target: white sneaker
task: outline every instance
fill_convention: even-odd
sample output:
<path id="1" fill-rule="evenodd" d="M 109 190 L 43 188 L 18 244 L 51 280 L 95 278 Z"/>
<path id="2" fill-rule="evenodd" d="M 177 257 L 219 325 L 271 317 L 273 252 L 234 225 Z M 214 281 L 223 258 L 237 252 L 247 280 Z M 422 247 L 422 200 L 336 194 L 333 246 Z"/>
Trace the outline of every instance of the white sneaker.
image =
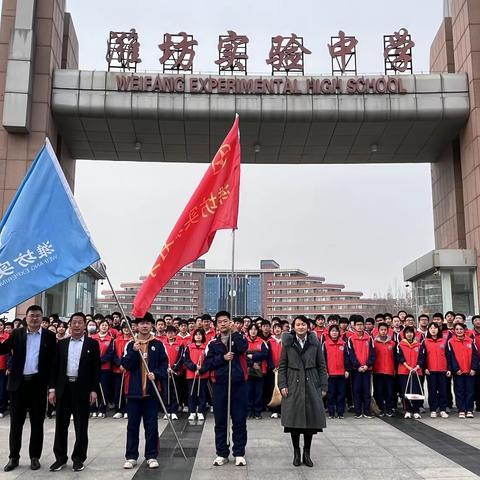
<path id="1" fill-rule="evenodd" d="M 0 413 L 0 418 L 4 418 L 4 414 L 2 413 Z"/>
<path id="2" fill-rule="evenodd" d="M 124 464 L 123 467 L 125 469 L 132 469 L 137 465 L 137 461 L 134 459 L 127 459 Z"/>
<path id="3" fill-rule="evenodd" d="M 441 411 L 440 413 L 440 417 L 443 418 L 448 418 L 449 416 L 447 412 L 445 411 Z"/>
<path id="4" fill-rule="evenodd" d="M 94 419 L 97 418 L 97 413 L 95 412 L 93 412 L 91 417 Z"/>
<path id="5" fill-rule="evenodd" d="M 174 413 L 171 414 L 171 419 L 174 420 L 178 420 L 178 416 Z"/>
<path id="6" fill-rule="evenodd" d="M 222 466 L 228 463 L 229 461 L 230 460 L 226 457 L 222 457 L 218 456 L 219 457 L 216 457 L 213 463 L 214 466 Z"/>
<path id="7" fill-rule="evenodd" d="M 170 415 L 166 414 L 163 416 L 163 420 L 168 420 L 169 416 Z"/>
<path id="8" fill-rule="evenodd" d="M 433 411 L 430 413 L 430 417 L 433 418 L 437 418 L 437 413 L 436 411 Z"/>
<path id="9" fill-rule="evenodd" d="M 204 415 L 202 413 L 198 413 L 197 417 L 199 421 L 203 421 L 204 419 Z"/>
<path id="10" fill-rule="evenodd" d="M 147 465 L 149 469 L 154 469 L 159 468 L 159 464 L 157 460 L 155 459 L 148 459 L 147 461 Z"/>
<path id="11" fill-rule="evenodd" d="M 213 413 L 214 411 L 213 406 L 210 407 L 210 412 Z"/>
<path id="12" fill-rule="evenodd" d="M 271 418 L 276 419 L 280 418 L 279 417 L 278 413 L 272 413 L 271 416 Z"/>
<path id="13" fill-rule="evenodd" d="M 184 414 L 185 413 L 188 413 L 188 406 L 184 406 L 182 410 Z"/>
<path id="14" fill-rule="evenodd" d="M 105 418 L 106 415 L 103 413 L 98 413 L 97 418 Z"/>
<path id="15" fill-rule="evenodd" d="M 474 418 L 474 416 L 473 412 L 469 411 L 466 413 L 466 418 Z"/>
<path id="16" fill-rule="evenodd" d="M 420 414 L 418 413 L 414 413 L 413 416 L 414 419 L 420 419 L 422 418 Z"/>
<path id="17" fill-rule="evenodd" d="M 128 414 L 126 413 L 124 413 L 123 416 L 124 419 L 128 419 Z"/>
<path id="18" fill-rule="evenodd" d="M 238 456 L 240 457 L 235 457 L 235 466 L 246 466 L 246 461 L 245 457 Z"/>
<path id="19" fill-rule="evenodd" d="M 122 413 L 118 412 L 114 414 L 112 418 L 115 419 L 119 419 L 123 418 L 123 417 Z"/>
<path id="20" fill-rule="evenodd" d="M 191 413 L 188 418 L 189 421 L 195 420 L 196 419 L 196 415 L 195 413 Z"/>
<path id="21" fill-rule="evenodd" d="M 412 417 L 412 416 L 410 412 L 406 412 L 404 415 L 404 418 L 407 419 L 411 419 Z"/>

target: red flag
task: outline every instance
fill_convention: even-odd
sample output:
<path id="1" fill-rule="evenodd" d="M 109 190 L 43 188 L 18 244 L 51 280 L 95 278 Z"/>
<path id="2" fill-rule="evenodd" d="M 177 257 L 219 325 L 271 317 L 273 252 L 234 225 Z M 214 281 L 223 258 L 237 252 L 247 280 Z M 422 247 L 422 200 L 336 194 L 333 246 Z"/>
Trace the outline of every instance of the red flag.
<path id="1" fill-rule="evenodd" d="M 203 178 L 177 222 L 161 251 L 153 267 L 136 296 L 133 305 L 133 315 L 137 317 L 143 317 L 150 307 L 157 294 L 178 271 L 186 265 L 199 258 L 208 251 L 218 229 L 237 229 L 237 224 L 239 200 L 240 164 L 239 121 L 237 116 L 231 129 L 216 154 Z"/>

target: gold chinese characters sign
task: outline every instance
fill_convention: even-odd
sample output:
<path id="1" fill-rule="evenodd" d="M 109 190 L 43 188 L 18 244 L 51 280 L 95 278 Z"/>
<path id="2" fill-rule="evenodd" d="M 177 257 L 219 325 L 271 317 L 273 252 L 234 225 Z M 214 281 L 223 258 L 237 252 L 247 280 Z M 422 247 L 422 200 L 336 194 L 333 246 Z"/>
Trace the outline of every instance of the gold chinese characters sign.
<path id="1" fill-rule="evenodd" d="M 309 77 L 294 78 L 284 77 L 272 77 L 244 78 L 213 76 L 205 77 L 190 75 L 135 75 L 116 74 L 117 91 L 129 92 L 180 93 L 203 94 L 229 94 L 252 95 L 323 95 L 354 94 L 403 94 L 408 93 L 401 76 L 349 77 L 327 77 L 323 78 Z"/>

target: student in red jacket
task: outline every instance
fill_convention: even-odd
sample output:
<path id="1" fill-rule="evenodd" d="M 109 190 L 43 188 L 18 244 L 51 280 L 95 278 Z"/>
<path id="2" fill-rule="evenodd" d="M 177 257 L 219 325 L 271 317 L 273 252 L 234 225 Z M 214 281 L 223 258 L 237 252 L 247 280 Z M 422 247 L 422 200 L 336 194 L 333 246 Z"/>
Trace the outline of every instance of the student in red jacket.
<path id="1" fill-rule="evenodd" d="M 179 401 L 178 394 L 178 389 L 176 376 L 181 364 L 183 352 L 183 343 L 178 340 L 176 328 L 172 325 L 168 325 L 166 328 L 166 339 L 163 340 L 163 344 L 168 358 L 167 378 L 162 379 L 161 388 L 163 394 L 163 398 L 168 414 L 172 420 L 178 420 L 177 414 Z M 163 419 L 167 419 L 166 414 Z"/>
<path id="2" fill-rule="evenodd" d="M 248 379 L 248 414 L 250 418 L 260 419 L 263 406 L 263 397 L 264 377 L 267 371 L 268 348 L 264 340 L 258 336 L 258 327 L 253 323 L 249 326 L 246 338 L 248 345 L 247 353 Z"/>
<path id="3" fill-rule="evenodd" d="M 7 405 L 7 374 L 6 376 L 7 368 L 7 361 L 10 354 L 0 355 L 0 418 L 3 418 Z M 0 319 L 0 343 L 2 343 L 9 338 L 9 334 L 5 330 L 5 323 L 3 319 Z"/>
<path id="4" fill-rule="evenodd" d="M 370 389 L 371 379 L 371 372 L 375 358 L 375 353 L 372 338 L 364 330 L 364 318 L 360 315 L 353 315 L 349 318 L 354 322 L 355 333 L 349 339 L 347 344 L 350 364 L 352 365 L 352 377 L 353 395 L 355 414 L 355 418 L 373 418 L 370 411 L 371 397 Z"/>
<path id="5" fill-rule="evenodd" d="M 183 364 L 186 368 L 186 376 L 188 388 L 188 399 L 189 415 L 188 420 L 193 420 L 197 419 L 202 422 L 205 418 L 207 395 L 207 384 L 209 376 L 208 372 L 199 375 L 199 371 L 204 362 L 206 343 L 206 337 L 203 328 L 196 328 L 193 333 L 193 341 L 188 344 L 184 351 L 183 358 Z"/>
<path id="6" fill-rule="evenodd" d="M 440 329 L 437 323 L 432 322 L 428 325 L 426 338 L 422 345 L 422 353 L 425 359 L 425 375 L 427 380 L 428 390 L 428 398 L 430 411 L 430 415 L 433 419 L 437 417 L 437 410 L 439 410 L 441 418 L 448 418 L 447 407 L 447 378 L 452 374 L 448 369 L 446 352 L 447 342 L 443 337 Z"/>
<path id="7" fill-rule="evenodd" d="M 124 323 L 122 323 L 121 331 L 113 341 L 114 354 L 113 355 L 113 367 L 114 389 L 114 397 L 115 413 L 113 416 L 114 419 L 127 418 L 125 395 L 124 395 L 126 384 L 125 378 L 126 372 L 124 368 L 121 365 L 122 358 L 126 351 L 126 346 L 132 339 L 128 326 Z M 123 322 L 124 322 L 128 321 L 124 319 Z"/>
<path id="8" fill-rule="evenodd" d="M 477 350 L 473 339 L 465 335 L 465 325 L 461 323 L 456 323 L 454 329 L 454 335 L 448 342 L 447 358 L 448 362 L 448 368 L 452 373 L 454 383 L 455 401 L 459 414 L 459 418 L 473 418 L 474 392 L 474 379 L 475 373 L 478 368 L 478 359 Z"/>
<path id="9" fill-rule="evenodd" d="M 480 352 L 480 315 L 474 315 L 472 318 L 473 327 L 470 331 L 470 335 L 474 341 L 477 352 Z M 475 377 L 475 398 L 476 412 L 480 411 L 480 373 L 477 369 Z"/>
<path id="10" fill-rule="evenodd" d="M 377 327 L 378 331 L 378 335 L 374 339 L 375 360 L 373 367 L 373 385 L 374 397 L 380 412 L 380 416 L 385 416 L 392 417 L 394 408 L 393 393 L 395 366 L 395 350 L 396 344 L 388 334 L 389 329 L 388 324 L 384 322 L 380 322 Z"/>
<path id="11" fill-rule="evenodd" d="M 349 376 L 348 367 L 349 369 L 349 360 L 346 342 L 340 336 L 340 328 L 336 325 L 331 325 L 328 330 L 328 334 L 324 338 L 324 342 L 322 346 L 325 359 L 328 376 L 328 382 L 327 405 L 329 418 L 335 418 L 335 412 L 340 420 L 344 418 L 346 395 L 346 380 Z"/>
<path id="12" fill-rule="evenodd" d="M 321 340 L 321 339 L 327 331 L 325 325 L 325 316 L 322 314 L 317 314 L 315 318 L 315 324 L 314 331 L 316 334 L 318 339 Z"/>
<path id="13" fill-rule="evenodd" d="M 110 397 L 111 399 L 112 381 L 112 375 L 113 345 L 113 338 L 109 331 L 110 327 L 108 320 L 104 319 L 100 321 L 98 328 L 98 332 L 91 337 L 99 343 L 101 367 L 100 382 L 100 395 L 98 399 L 98 413 L 94 412 L 92 418 L 96 417 L 101 418 L 105 418 Z"/>
<path id="14" fill-rule="evenodd" d="M 398 375 L 400 390 L 403 400 L 405 413 L 404 418 L 408 419 L 412 418 L 417 419 L 421 418 L 419 411 L 422 401 L 420 400 L 408 400 L 404 393 L 410 393 L 419 394 L 421 390 L 420 388 L 421 382 L 420 378 L 422 374 L 423 358 L 421 350 L 421 345 L 415 335 L 415 328 L 411 326 L 407 326 L 403 331 L 404 337 L 397 346 Z M 409 375 L 412 371 L 418 373 L 418 379 L 414 372 L 411 379 L 411 389 L 406 390 Z"/>
<path id="15" fill-rule="evenodd" d="M 282 334 L 282 327 L 281 323 L 273 323 L 273 335 L 269 338 L 268 342 L 269 352 L 269 361 L 268 359 L 269 368 L 273 371 L 274 375 L 278 370 L 282 348 L 282 344 L 281 340 Z M 276 407 L 269 407 L 271 414 L 271 418 L 277 419 L 280 415 L 281 407 L 280 405 Z M 270 392 L 270 395 L 274 392 Z"/>

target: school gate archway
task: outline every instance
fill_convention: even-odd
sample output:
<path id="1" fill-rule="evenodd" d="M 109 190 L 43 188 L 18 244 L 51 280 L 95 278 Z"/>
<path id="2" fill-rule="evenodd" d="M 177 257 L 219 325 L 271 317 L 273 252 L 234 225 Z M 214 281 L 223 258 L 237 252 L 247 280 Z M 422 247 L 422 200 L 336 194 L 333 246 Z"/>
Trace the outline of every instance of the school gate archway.
<path id="1" fill-rule="evenodd" d="M 65 0 L 4 0 L 0 33 L 0 79 L 2 122 L 0 133 L 0 209 L 3 214 L 46 134 L 50 137 L 69 181 L 73 185 L 76 159 L 205 162 L 210 160 L 236 113 L 241 115 L 242 161 L 250 163 L 344 163 L 431 162 L 436 247 L 480 249 L 480 78 L 478 42 L 462 42 L 476 36 L 475 24 L 480 23 L 480 9 L 477 0 L 454 0 L 446 3 L 446 14 L 431 48 L 431 74 L 390 77 L 249 77 L 233 78 L 193 75 L 142 75 L 78 70 L 78 44 L 72 19 L 65 9 Z"/>

